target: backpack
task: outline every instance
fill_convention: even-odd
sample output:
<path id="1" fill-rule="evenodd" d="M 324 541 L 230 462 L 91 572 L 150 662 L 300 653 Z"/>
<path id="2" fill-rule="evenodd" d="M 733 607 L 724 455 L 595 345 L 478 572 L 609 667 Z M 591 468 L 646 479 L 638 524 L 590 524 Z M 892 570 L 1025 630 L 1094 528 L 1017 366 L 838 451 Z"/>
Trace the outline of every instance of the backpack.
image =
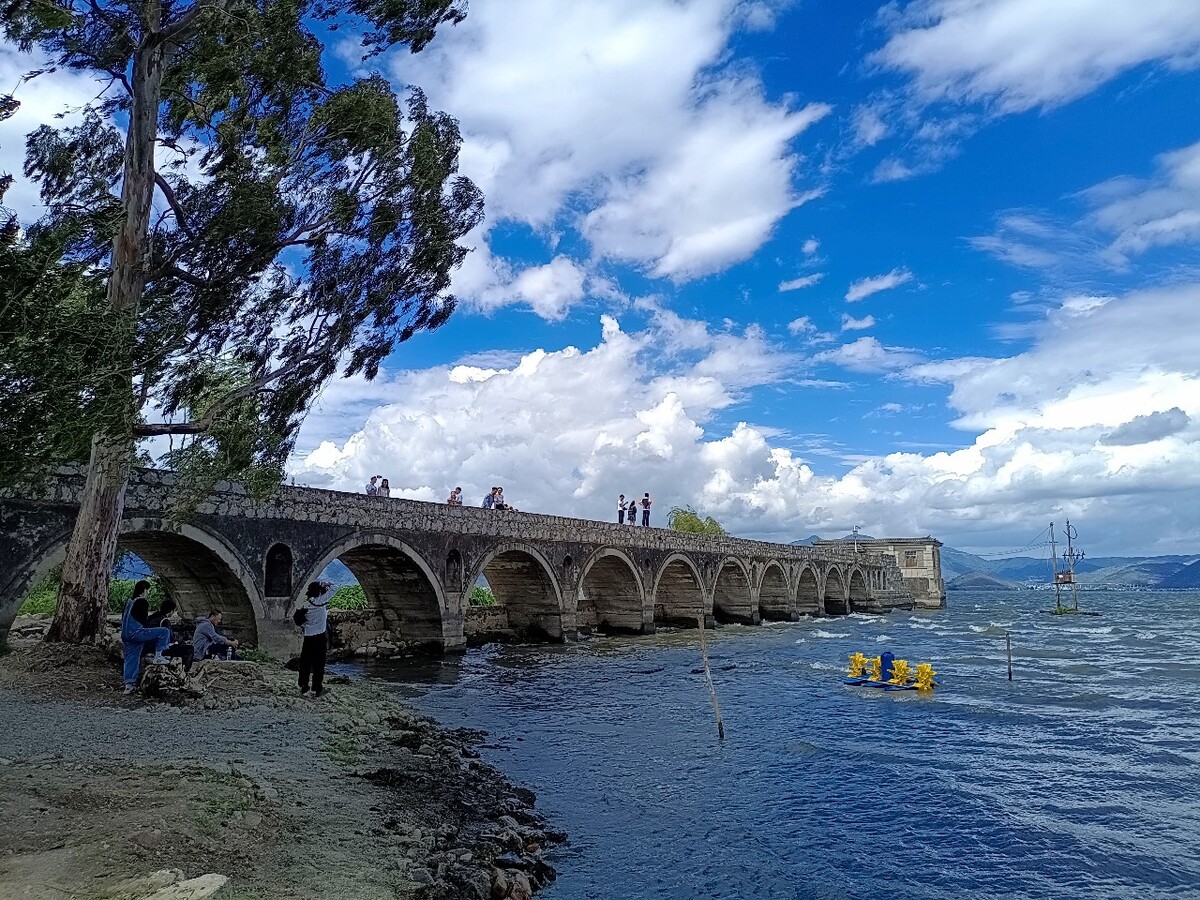
<path id="1" fill-rule="evenodd" d="M 302 607 L 297 609 L 296 609 L 292 615 L 292 622 L 298 627 L 302 627 L 306 624 L 307 618 L 307 607 Z"/>

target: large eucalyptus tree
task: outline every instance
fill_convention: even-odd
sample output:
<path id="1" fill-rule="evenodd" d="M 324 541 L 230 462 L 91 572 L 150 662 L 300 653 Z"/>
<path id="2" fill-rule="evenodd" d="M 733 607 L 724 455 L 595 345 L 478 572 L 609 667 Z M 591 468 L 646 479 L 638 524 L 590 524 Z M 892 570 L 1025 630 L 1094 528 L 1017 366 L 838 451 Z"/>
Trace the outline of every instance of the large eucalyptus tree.
<path id="1" fill-rule="evenodd" d="M 372 377 L 397 343 L 444 323 L 454 309 L 449 277 L 466 252 L 458 240 L 481 220 L 483 200 L 473 184 L 456 173 L 460 139 L 456 121 L 430 109 L 416 88 L 401 102 L 378 74 L 330 78 L 322 59 L 327 39 L 358 47 L 363 62 L 396 46 L 419 52 L 440 26 L 457 23 L 466 14 L 457 0 L 0 0 L 0 28 L 42 68 L 63 67 L 94 73 L 104 82 L 78 126 L 40 128 L 28 137 L 25 175 L 38 180 L 47 214 L 29 233 L 57 236 L 58 264 L 103 280 L 103 343 L 75 396 L 92 428 L 85 495 L 68 551 L 51 640 L 82 642 L 101 628 L 127 482 L 139 439 L 179 435 L 172 457 L 194 501 L 220 476 L 246 477 L 266 488 L 277 483 L 305 412 L 323 384 L 339 374 Z"/>

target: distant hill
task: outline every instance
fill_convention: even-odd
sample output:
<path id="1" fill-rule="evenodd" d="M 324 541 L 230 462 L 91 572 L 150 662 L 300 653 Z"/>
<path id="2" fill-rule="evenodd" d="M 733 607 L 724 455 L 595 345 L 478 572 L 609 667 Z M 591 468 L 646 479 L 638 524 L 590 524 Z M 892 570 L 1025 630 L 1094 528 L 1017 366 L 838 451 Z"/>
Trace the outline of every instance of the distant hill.
<path id="1" fill-rule="evenodd" d="M 945 583 L 947 590 L 988 590 L 1011 591 L 1021 589 L 1022 585 L 1002 579 L 985 572 L 971 572 L 957 577 Z"/>
<path id="2" fill-rule="evenodd" d="M 1107 557 L 1085 558 L 1075 566 L 1079 584 L 1093 586 L 1110 585 L 1115 587 L 1180 588 L 1200 588 L 1200 560 L 1197 556 L 1169 555 L 1149 557 Z M 1031 584 L 1049 585 L 1051 581 L 1051 563 L 1048 552 L 1042 557 L 1021 556 L 1002 559 L 989 559 L 944 545 L 941 549 L 942 575 L 948 588 L 953 587 L 955 580 L 968 575 L 988 575 L 1002 582 L 1018 587 Z M 792 542 L 797 545 L 810 545 L 821 537 L 814 535 L 801 541 Z M 852 534 L 837 539 L 853 540 Z M 860 533 L 859 539 L 872 539 Z"/>
<path id="3" fill-rule="evenodd" d="M 1156 586 L 1162 588 L 1175 589 L 1200 588 L 1200 560 L 1178 569 L 1162 579 Z"/>

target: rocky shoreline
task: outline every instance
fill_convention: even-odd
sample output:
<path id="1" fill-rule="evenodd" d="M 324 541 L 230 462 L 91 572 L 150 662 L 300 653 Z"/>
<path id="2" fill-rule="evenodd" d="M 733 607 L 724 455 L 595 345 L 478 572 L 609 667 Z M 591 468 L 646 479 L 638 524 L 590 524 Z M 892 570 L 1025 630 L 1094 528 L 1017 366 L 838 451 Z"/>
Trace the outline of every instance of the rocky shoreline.
<path id="1" fill-rule="evenodd" d="M 195 678 L 204 694 L 170 691 L 154 700 L 121 697 L 119 671 L 103 651 L 18 639 L 0 662 L 0 846 L 0 896 L 142 898 L 128 887 L 132 880 L 171 869 L 188 878 L 212 874 L 229 878 L 222 897 L 268 900 L 411 898 L 415 900 L 525 900 L 556 877 L 548 854 L 567 839 L 535 812 L 535 797 L 478 758 L 483 732 L 444 728 L 366 681 L 334 675 L 330 695 L 315 701 L 298 697 L 293 675 L 279 664 L 207 663 Z"/>

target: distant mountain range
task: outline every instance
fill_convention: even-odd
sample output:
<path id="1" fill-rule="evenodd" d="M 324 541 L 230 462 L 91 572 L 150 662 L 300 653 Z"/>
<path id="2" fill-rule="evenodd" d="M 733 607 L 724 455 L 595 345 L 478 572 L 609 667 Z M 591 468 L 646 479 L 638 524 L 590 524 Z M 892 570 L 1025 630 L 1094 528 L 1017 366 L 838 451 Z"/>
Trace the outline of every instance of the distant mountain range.
<path id="1" fill-rule="evenodd" d="M 1076 565 L 1076 577 L 1081 585 L 1175 589 L 1200 589 L 1200 554 L 1144 557 L 1135 556 L 1085 558 Z M 988 559 L 944 545 L 941 549 L 942 575 L 948 589 L 1013 589 L 1035 584 L 1046 585 L 1051 584 L 1051 564 L 1048 554 L 1043 558 L 1019 557 L 1004 559 Z M 798 545 L 810 545 L 820 537 L 815 535 L 792 543 Z M 872 540 L 868 535 L 858 534 L 859 540 Z M 854 535 L 846 535 L 838 540 L 853 540 Z"/>

